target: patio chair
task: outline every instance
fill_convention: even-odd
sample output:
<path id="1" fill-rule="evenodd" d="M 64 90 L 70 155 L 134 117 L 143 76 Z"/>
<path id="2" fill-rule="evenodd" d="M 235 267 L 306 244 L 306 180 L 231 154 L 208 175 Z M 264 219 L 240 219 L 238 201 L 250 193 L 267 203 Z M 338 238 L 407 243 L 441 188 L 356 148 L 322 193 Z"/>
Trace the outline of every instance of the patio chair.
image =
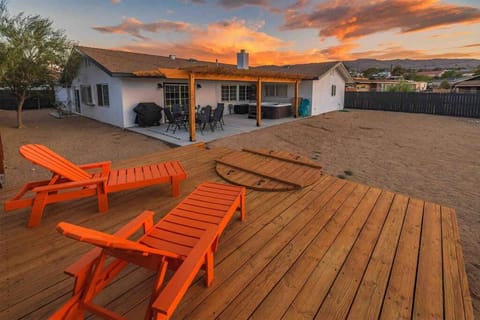
<path id="1" fill-rule="evenodd" d="M 213 116 L 210 121 L 210 124 L 212 131 L 219 125 L 222 130 L 223 130 L 222 119 L 223 118 L 224 104 L 219 104 L 215 110 Z"/>
<path id="2" fill-rule="evenodd" d="M 187 131 L 186 123 L 183 116 L 181 117 L 175 117 L 170 109 L 171 108 L 166 107 L 164 110 L 166 118 L 167 118 L 168 124 L 166 131 L 168 132 L 171 127 L 173 127 L 173 133 L 175 133 L 177 129 L 179 129 L 183 126 Z"/>
<path id="3" fill-rule="evenodd" d="M 203 136 L 203 130 L 205 129 L 206 125 L 211 123 L 211 113 L 212 111 L 211 106 L 208 105 L 202 108 L 201 108 L 200 112 L 197 116 L 196 119 L 196 123 L 200 129 Z"/>
<path id="4" fill-rule="evenodd" d="M 39 224 L 47 204 L 95 196 L 97 197 L 99 212 L 104 212 L 108 210 L 108 194 L 119 191 L 164 183 L 170 183 L 172 187 L 172 196 L 178 196 L 180 181 L 186 178 L 186 174 L 179 161 L 171 161 L 131 168 L 112 170 L 110 161 L 81 165 L 76 165 L 56 153 L 45 146 L 36 144 L 30 144 L 20 147 L 19 151 L 21 155 L 32 162 L 45 168 L 52 172 L 52 178 L 48 180 L 27 183 L 15 197 L 4 202 L 4 210 L 9 211 L 32 206 L 28 226 L 33 227 Z M 32 191 L 34 196 L 23 198 L 26 193 Z M 85 170 L 96 169 L 98 171 L 91 173 Z"/>
<path id="5" fill-rule="evenodd" d="M 223 103 L 217 103 L 217 108 L 221 106 L 222 106 L 222 109 L 221 120 L 220 120 L 223 125 L 225 125 L 225 124 L 224 120 L 223 115 L 225 108 L 225 104 Z M 232 107 L 233 109 L 233 104 Z"/>
<path id="6" fill-rule="evenodd" d="M 239 209 L 241 220 L 245 220 L 245 188 L 212 182 L 205 182 L 198 186 L 192 193 L 160 220 L 157 224 L 153 225 L 153 212 L 145 211 L 121 229 L 112 235 L 62 222 L 58 224 L 57 230 L 64 235 L 79 241 L 86 242 L 99 247 L 89 252 L 65 270 L 66 274 L 73 276 L 75 280 L 72 296 L 50 319 L 82 319 L 85 310 L 113 319 L 121 318 L 121 316 L 91 302 L 129 263 L 157 271 L 152 295 L 144 319 L 169 319 L 195 277 L 202 265 L 206 272 L 206 285 L 210 287 L 214 276 L 213 253 L 217 250 L 219 238 L 234 213 Z M 161 288 L 167 268 L 176 270 L 164 288 Z M 127 240 L 142 227 L 144 233 L 137 241 Z M 110 264 L 106 265 L 105 260 L 109 257 L 116 258 Z"/>

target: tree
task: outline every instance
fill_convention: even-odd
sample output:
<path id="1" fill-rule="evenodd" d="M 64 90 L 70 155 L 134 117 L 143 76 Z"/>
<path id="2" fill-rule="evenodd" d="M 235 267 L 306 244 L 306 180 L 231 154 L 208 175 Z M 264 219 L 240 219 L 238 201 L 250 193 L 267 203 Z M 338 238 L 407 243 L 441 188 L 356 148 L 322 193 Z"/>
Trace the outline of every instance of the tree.
<path id="1" fill-rule="evenodd" d="M 449 71 L 445 71 L 442 75 L 441 78 L 444 79 L 454 78 L 458 78 L 462 76 L 462 73 L 454 70 L 447 70 Z"/>
<path id="2" fill-rule="evenodd" d="M 480 75 L 480 65 L 478 65 L 474 71 L 474 75 L 473 73 L 474 76 Z"/>
<path id="3" fill-rule="evenodd" d="M 447 80 L 443 80 L 440 84 L 440 88 L 443 89 L 450 89 L 451 87 L 448 81 Z"/>
<path id="4" fill-rule="evenodd" d="M 398 65 L 394 67 L 391 73 L 394 76 L 401 76 L 407 73 L 408 71 L 408 70 L 404 68 L 400 65 Z"/>
<path id="5" fill-rule="evenodd" d="M 380 69 L 372 67 L 363 71 L 362 73 L 365 78 L 369 78 L 369 79 L 373 77 L 373 75 L 378 73 L 382 71 L 384 71 L 384 69 Z"/>
<path id="6" fill-rule="evenodd" d="M 22 118 L 23 105 L 32 88 L 52 85 L 67 60 L 72 44 L 66 37 L 63 31 L 53 29 L 51 20 L 35 15 L 26 15 L 22 13 L 12 16 L 8 13 L 5 0 L 0 0 L 0 86 L 8 88 L 17 99 L 17 124 L 19 128 L 23 127 Z"/>

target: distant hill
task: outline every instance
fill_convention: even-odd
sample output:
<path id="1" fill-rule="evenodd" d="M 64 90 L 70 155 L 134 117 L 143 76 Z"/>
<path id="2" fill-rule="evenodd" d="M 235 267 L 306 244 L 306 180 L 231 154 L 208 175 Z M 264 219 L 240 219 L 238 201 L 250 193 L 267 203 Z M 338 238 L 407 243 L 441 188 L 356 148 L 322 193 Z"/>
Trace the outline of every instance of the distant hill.
<path id="1" fill-rule="evenodd" d="M 389 70 L 395 66 L 399 65 L 407 69 L 415 69 L 432 70 L 437 68 L 442 69 L 463 69 L 472 70 L 480 65 L 480 59 L 437 59 L 421 60 L 403 59 L 387 60 L 365 59 L 359 59 L 352 61 L 344 61 L 345 66 L 350 70 L 357 71 L 362 71 L 371 68 L 377 68 Z"/>

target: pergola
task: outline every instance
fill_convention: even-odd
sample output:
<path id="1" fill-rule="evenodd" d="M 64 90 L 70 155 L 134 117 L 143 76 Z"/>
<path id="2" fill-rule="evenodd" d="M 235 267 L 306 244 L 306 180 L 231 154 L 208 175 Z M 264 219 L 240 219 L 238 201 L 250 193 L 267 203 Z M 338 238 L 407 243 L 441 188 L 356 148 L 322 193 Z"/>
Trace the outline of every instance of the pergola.
<path id="1" fill-rule="evenodd" d="M 196 80 L 233 81 L 252 82 L 256 82 L 256 116 L 257 126 L 261 126 L 262 83 L 266 82 L 271 83 L 295 83 L 294 98 L 294 117 L 298 117 L 298 101 L 299 83 L 303 80 L 311 80 L 316 78 L 308 75 L 253 69 L 240 69 L 217 66 L 204 65 L 177 69 L 159 68 L 154 70 L 140 71 L 133 72 L 135 76 L 142 77 L 149 77 L 188 80 L 189 96 L 189 123 L 190 141 L 196 141 L 195 120 L 195 92 L 196 88 L 195 83 Z"/>

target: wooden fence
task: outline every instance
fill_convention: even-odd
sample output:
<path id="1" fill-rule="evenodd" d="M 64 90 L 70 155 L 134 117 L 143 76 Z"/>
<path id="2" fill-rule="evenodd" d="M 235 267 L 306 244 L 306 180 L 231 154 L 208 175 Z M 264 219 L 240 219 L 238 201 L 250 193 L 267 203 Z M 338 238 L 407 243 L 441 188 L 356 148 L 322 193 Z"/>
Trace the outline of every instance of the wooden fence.
<path id="1" fill-rule="evenodd" d="M 3 188 L 4 180 L 4 158 L 3 147 L 1 137 L 1 132 L 0 134 L 0 188 Z"/>
<path id="2" fill-rule="evenodd" d="M 36 90 L 32 91 L 25 101 L 23 108 L 24 110 L 31 109 L 36 109 L 52 107 L 55 101 L 55 96 L 53 90 Z M 0 90 L 0 109 L 7 110 L 17 110 L 17 98 L 7 90 Z"/>
<path id="3" fill-rule="evenodd" d="M 439 93 L 424 93 L 408 92 L 404 93 L 392 92 L 346 92 L 345 97 L 345 108 L 376 110 L 415 113 L 422 113 L 444 115 L 463 117 L 480 118 L 480 94 Z"/>

